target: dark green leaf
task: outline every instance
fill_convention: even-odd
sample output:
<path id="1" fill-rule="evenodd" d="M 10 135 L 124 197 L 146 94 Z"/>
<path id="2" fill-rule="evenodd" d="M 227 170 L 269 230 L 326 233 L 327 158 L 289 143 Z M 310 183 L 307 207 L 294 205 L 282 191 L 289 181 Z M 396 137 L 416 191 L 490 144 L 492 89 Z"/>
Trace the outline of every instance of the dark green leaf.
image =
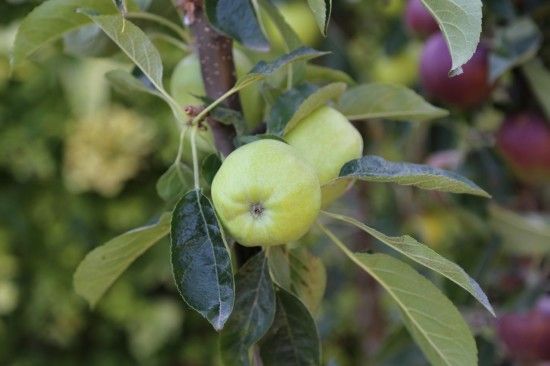
<path id="1" fill-rule="evenodd" d="M 156 187 L 157 192 L 160 197 L 167 202 L 173 202 L 177 200 L 186 192 L 193 187 L 193 174 L 190 168 L 187 167 L 180 163 L 175 163 L 161 176 L 157 182 Z"/>
<path id="2" fill-rule="evenodd" d="M 170 229 L 170 214 L 163 214 L 157 223 L 132 230 L 114 238 L 102 245 L 96 248 L 86 255 L 74 273 L 73 282 L 76 293 L 83 297 L 87 300 L 91 307 L 94 307 L 107 290 L 122 273 L 129 267 L 131 263 L 162 238 L 167 235 Z"/>
<path id="3" fill-rule="evenodd" d="M 404 321 L 409 331 L 432 365 L 465 366 L 477 366 L 477 351 L 475 341 L 468 326 L 457 309 L 448 298 L 443 295 L 439 289 L 408 265 L 390 256 L 382 254 L 352 253 L 334 234 L 324 227 L 320 226 L 322 230 L 351 260 L 368 273 L 384 288 L 399 307 Z"/>
<path id="4" fill-rule="evenodd" d="M 325 52 L 318 51 L 309 47 L 300 47 L 287 54 L 283 55 L 276 59 L 270 62 L 261 61 L 256 64 L 250 72 L 243 77 L 239 78 L 235 86 L 235 90 L 239 90 L 256 82 L 264 79 L 286 65 L 296 62 L 305 61 L 328 54 Z"/>
<path id="5" fill-rule="evenodd" d="M 216 174 L 222 163 L 222 162 L 217 154 L 210 154 L 205 158 L 203 159 L 201 167 L 201 175 L 206 181 L 210 186 Z"/>
<path id="6" fill-rule="evenodd" d="M 496 315 L 487 297 L 477 282 L 466 273 L 461 267 L 441 256 L 426 245 L 420 243 L 413 238 L 406 235 L 398 237 L 394 237 L 388 236 L 350 217 L 326 212 L 324 213 L 333 218 L 353 225 L 371 235 L 383 243 L 418 263 L 444 276 L 466 290 L 488 310 L 492 315 Z"/>
<path id="7" fill-rule="evenodd" d="M 491 196 L 470 180 L 457 173 L 436 168 L 426 165 L 387 161 L 380 157 L 371 155 L 347 162 L 341 169 L 338 179 L 347 178 L 355 178 L 366 181 L 377 182 L 387 182 L 396 183 L 402 185 L 412 185 L 419 188 L 430 190 L 435 190 L 445 192 L 471 194 L 489 198 Z"/>
<path id="8" fill-rule="evenodd" d="M 277 297 L 277 306 L 274 321 L 269 331 L 262 340 L 260 344 L 260 352 L 262 361 L 264 366 L 309 366 L 320 365 L 320 343 L 319 338 L 314 320 L 302 302 L 297 298 L 278 286 L 276 293 Z"/>
<path id="9" fill-rule="evenodd" d="M 265 51 L 269 50 L 269 43 L 263 34 L 255 13 L 252 4 L 249 0 L 204 0 L 206 13 L 211 24 L 219 30 L 233 38 L 249 48 L 261 51 Z"/>
<path id="10" fill-rule="evenodd" d="M 322 261 L 317 257 L 311 254 L 307 249 L 302 247 L 290 248 L 283 246 L 269 247 L 268 255 L 270 271 L 275 282 L 289 292 L 295 295 L 304 303 L 311 313 L 315 314 L 322 300 L 326 285 L 326 271 Z"/>
<path id="11" fill-rule="evenodd" d="M 59 38 L 65 33 L 92 22 L 89 18 L 81 14 L 76 13 L 77 8 L 87 7 L 92 8 L 102 13 L 110 14 L 118 12 L 116 8 L 113 4 L 112 0 L 50 0 L 44 2 L 35 8 L 27 16 L 21 23 L 18 30 L 14 44 L 12 58 L 12 65 L 16 65 L 46 43 Z"/>
<path id="12" fill-rule="evenodd" d="M 505 27 L 496 30 L 493 42 L 492 51 L 489 58 L 490 64 L 490 80 L 493 82 L 506 72 L 516 66 L 521 64 L 534 57 L 541 45 L 542 40 L 542 36 L 535 23 L 528 18 L 522 18 L 517 20 Z"/>
<path id="13" fill-rule="evenodd" d="M 384 118 L 409 121 L 410 120 L 420 121 L 442 117 L 448 114 L 446 110 L 433 106 L 427 102 L 420 96 L 413 91 L 403 86 L 390 84 L 376 83 L 370 83 L 361 85 L 351 88 L 343 94 L 337 105 L 337 109 L 343 113 L 349 120 L 357 120 L 377 118 Z"/>
<path id="14" fill-rule="evenodd" d="M 127 7 L 126 0 L 113 0 L 113 1 L 119 12 L 122 16 L 124 16 L 126 15 L 128 11 Z"/>
<path id="15" fill-rule="evenodd" d="M 263 251 L 250 258 L 240 269 L 235 278 L 236 290 L 235 309 L 231 315 L 220 337 L 220 346 L 225 366 L 234 366 L 249 365 L 249 350 L 269 329 L 274 320 L 276 305 L 275 294 L 269 273 L 267 259 Z"/>
<path id="16" fill-rule="evenodd" d="M 326 36 L 330 18 L 332 6 L 332 0 L 308 0 L 308 3 L 313 13 L 319 28 L 322 34 Z"/>
<path id="17" fill-rule="evenodd" d="M 429 11 L 430 11 L 439 24 L 440 28 L 448 43 L 452 62 L 450 75 L 456 75 L 462 73 L 461 67 L 471 58 L 475 51 L 480 38 L 482 18 L 482 4 L 481 0 L 421 0 Z"/>
<path id="18" fill-rule="evenodd" d="M 235 294 L 234 289 L 234 282 L 229 252 L 213 207 L 209 200 L 198 190 L 194 190 L 185 194 L 174 209 L 171 225 L 171 261 L 176 285 L 181 295 L 188 305 L 205 317 L 217 331 L 222 328 L 232 312 Z"/>

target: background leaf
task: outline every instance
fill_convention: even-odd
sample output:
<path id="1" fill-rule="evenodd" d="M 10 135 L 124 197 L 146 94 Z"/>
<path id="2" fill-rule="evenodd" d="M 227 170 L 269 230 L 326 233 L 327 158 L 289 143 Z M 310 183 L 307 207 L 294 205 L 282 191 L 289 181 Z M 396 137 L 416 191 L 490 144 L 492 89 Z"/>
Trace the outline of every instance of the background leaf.
<path id="1" fill-rule="evenodd" d="M 106 77 L 117 91 L 125 95 L 132 95 L 132 93 L 139 92 L 150 94 L 158 97 L 163 98 L 163 97 L 154 87 L 152 88 L 134 76 L 130 72 L 120 69 L 110 71 L 105 75 Z"/>
<path id="2" fill-rule="evenodd" d="M 546 217 L 532 213 L 533 214 L 519 214 L 496 205 L 491 205 L 489 208 L 491 226 L 502 239 L 504 248 L 509 252 L 527 255 L 545 255 L 550 253 L 550 217 Z"/>
<path id="3" fill-rule="evenodd" d="M 308 3 L 312 12 L 313 12 L 315 19 L 322 34 L 326 36 L 328 28 L 332 6 L 332 0 L 308 0 Z"/>
<path id="4" fill-rule="evenodd" d="M 99 300 L 119 276 L 129 267 L 131 263 L 162 238 L 169 233 L 171 214 L 163 214 L 157 223 L 132 230 L 114 238 L 88 253 L 79 265 L 74 274 L 73 282 L 76 293 L 83 297 L 87 300 L 91 307 L 94 307 Z"/>
<path id="5" fill-rule="evenodd" d="M 269 50 L 269 44 L 262 31 L 250 0 L 206 0 L 204 2 L 206 13 L 211 24 L 220 31 L 230 36 L 247 47 L 255 50 L 264 51 Z"/>
<path id="6" fill-rule="evenodd" d="M 358 159 L 347 162 L 341 169 L 339 179 L 344 178 L 355 178 L 366 181 L 375 182 L 389 182 L 404 185 L 412 185 L 424 189 L 455 193 L 462 193 L 476 195 L 489 198 L 491 196 L 470 180 L 457 173 L 436 168 L 426 165 L 387 161 L 381 157 L 369 155 Z"/>
<path id="7" fill-rule="evenodd" d="M 220 345 L 224 364 L 228 366 L 249 365 L 249 350 L 269 329 L 274 319 L 276 307 L 275 292 L 270 278 L 267 258 L 262 251 L 247 261 L 239 270 L 235 278 L 236 290 L 235 308 L 220 337 Z"/>
<path id="8" fill-rule="evenodd" d="M 477 282 L 466 273 L 461 267 L 441 256 L 436 252 L 427 246 L 417 241 L 413 238 L 407 235 L 396 237 L 388 236 L 350 217 L 327 212 L 323 212 L 328 216 L 333 218 L 353 225 L 371 235 L 383 243 L 418 263 L 444 276 L 466 290 L 475 298 L 493 315 L 496 315 L 487 297 Z"/>
<path id="9" fill-rule="evenodd" d="M 116 13 L 117 9 L 114 5 L 112 0 L 50 0 L 42 3 L 26 16 L 19 27 L 14 44 L 12 58 L 12 65 L 15 66 L 39 48 L 45 44 L 61 37 L 65 33 L 92 22 L 89 18 L 81 14 L 76 13 L 76 8 L 91 8 L 102 13 Z"/>
<path id="10" fill-rule="evenodd" d="M 174 209 L 171 225 L 171 259 L 174 276 L 177 287 L 181 295 L 188 305 L 205 317 L 217 330 L 221 330 L 233 310 L 234 296 L 234 282 L 229 252 L 213 207 L 208 199 L 198 190 L 194 190 L 185 194 Z"/>
<path id="11" fill-rule="evenodd" d="M 522 66 L 522 70 L 527 79 L 531 89 L 537 98 L 547 118 L 550 119 L 550 71 L 544 67 L 543 63 L 538 59 L 534 59 Z"/>
<path id="12" fill-rule="evenodd" d="M 475 52 L 480 37 L 482 18 L 482 4 L 481 0 L 422 0 L 427 9 L 429 10 L 437 21 L 447 42 L 452 59 L 451 74 L 456 76 L 462 72 L 461 66 L 467 62 Z"/>
<path id="13" fill-rule="evenodd" d="M 158 194 L 165 202 L 173 202 L 177 200 L 186 192 L 193 187 L 193 173 L 191 169 L 180 163 L 173 163 L 170 167 L 157 181 L 156 188 Z"/>
<path id="14" fill-rule="evenodd" d="M 281 365 L 290 366 L 305 366 L 320 365 L 320 341 L 314 321 L 307 309 L 298 298 L 278 286 L 276 293 L 277 297 L 277 307 L 274 321 L 269 331 L 262 340 L 260 344 L 260 352 L 262 361 L 264 366 L 277 366 Z"/>
<path id="15" fill-rule="evenodd" d="M 477 365 L 477 353 L 476 344 L 469 328 L 456 308 L 447 297 L 443 295 L 439 289 L 408 265 L 390 256 L 383 254 L 351 253 L 337 237 L 321 225 L 321 228 L 350 259 L 374 278 L 389 294 L 398 305 L 401 311 L 402 317 L 409 331 L 432 365 L 465 366 L 472 366 Z"/>
<path id="16" fill-rule="evenodd" d="M 445 116 L 449 113 L 446 110 L 433 106 L 427 102 L 419 95 L 413 91 L 403 86 L 391 84 L 377 83 L 370 83 L 361 85 L 351 88 L 343 94 L 337 105 L 337 109 L 345 115 L 349 120 L 357 120 L 379 118 L 383 118 L 408 121 L 409 120 L 420 121 L 438 118 Z"/>
<path id="17" fill-rule="evenodd" d="M 280 286 L 300 299 L 312 314 L 316 313 L 322 300 L 326 286 L 326 270 L 321 259 L 311 254 L 306 248 L 300 247 L 291 248 L 283 246 L 269 247 L 268 255 L 270 271 L 274 281 Z"/>

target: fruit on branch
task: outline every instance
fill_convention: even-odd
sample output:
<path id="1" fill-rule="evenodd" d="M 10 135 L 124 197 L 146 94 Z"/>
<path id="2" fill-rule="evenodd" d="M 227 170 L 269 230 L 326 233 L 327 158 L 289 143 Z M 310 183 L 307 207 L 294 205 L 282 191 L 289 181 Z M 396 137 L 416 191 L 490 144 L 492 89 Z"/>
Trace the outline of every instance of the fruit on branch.
<path id="1" fill-rule="evenodd" d="M 199 60 L 197 54 L 191 54 L 181 60 L 172 74 L 170 86 L 172 95 L 181 106 L 204 104 L 201 100 L 194 96 L 205 96 L 205 91 L 204 84 L 202 79 Z M 254 128 L 262 119 L 264 103 L 258 87 L 254 85 L 241 90 L 239 93 L 240 100 L 244 115 L 249 129 Z M 244 53 L 234 48 L 233 54 L 236 67 L 237 77 L 243 76 L 251 69 L 253 65 Z"/>
<path id="2" fill-rule="evenodd" d="M 341 168 L 346 162 L 361 157 L 363 149 L 363 141 L 361 136 L 354 126 L 338 111 L 329 107 L 322 107 L 299 122 L 297 126 L 290 130 L 285 136 L 285 140 L 293 147 L 315 168 L 322 186 L 322 206 L 326 207 L 345 192 L 351 184 L 346 179 L 329 185 L 325 185 L 338 176 Z"/>
<path id="3" fill-rule="evenodd" d="M 313 167 L 306 162 L 294 148 L 280 141 L 267 139 L 250 143 L 237 149 L 226 158 L 213 180 L 211 190 L 214 206 L 225 228 L 241 244 L 247 246 L 268 246 L 284 244 L 298 239 L 306 233 L 315 220 L 319 212 L 321 201 L 321 191 L 318 177 Z"/>
<path id="4" fill-rule="evenodd" d="M 409 0 L 405 9 L 404 20 L 408 31 L 412 34 L 417 35 L 423 38 L 427 37 L 439 30 L 439 27 L 435 19 L 428 9 L 424 5 L 421 0 Z"/>
<path id="5" fill-rule="evenodd" d="M 284 18 L 287 24 L 293 29 L 300 39 L 305 45 L 314 46 L 318 44 L 322 37 L 312 12 L 306 2 L 298 1 L 300 2 L 293 1 L 295 2 L 283 2 L 276 5 L 279 11 Z M 264 23 L 268 38 L 275 49 L 284 49 L 284 42 L 274 22 L 270 18 L 269 16 L 264 14 L 262 17 Z"/>
<path id="6" fill-rule="evenodd" d="M 397 55 L 389 56 L 385 55 L 379 56 L 373 64 L 372 73 L 373 80 L 380 82 L 388 83 L 411 86 L 417 81 L 418 71 L 419 50 L 418 45 L 411 43 Z"/>
<path id="7" fill-rule="evenodd" d="M 512 115 L 505 119 L 496 135 L 496 141 L 497 147 L 506 161 L 521 180 L 531 183 L 539 183 L 550 182 L 550 123 L 537 113 L 528 112 Z"/>
<path id="8" fill-rule="evenodd" d="M 446 41 L 441 33 L 436 33 L 429 38 L 426 43 L 421 56 L 420 67 L 420 76 L 422 85 L 426 93 L 433 98 L 449 105 L 464 109 L 474 107 L 487 100 L 492 90 L 492 86 L 489 82 L 488 49 L 483 42 L 480 43 L 471 59 L 463 66 L 463 74 L 450 78 L 448 74 L 451 67 L 451 58 Z"/>
<path id="9" fill-rule="evenodd" d="M 545 296 L 538 301 L 535 308 L 526 313 L 512 313 L 506 314 L 498 318 L 496 325 L 498 335 L 505 346 L 509 355 L 515 359 L 523 361 L 527 363 L 538 361 L 549 361 L 550 359 L 550 327 L 550 296 Z"/>

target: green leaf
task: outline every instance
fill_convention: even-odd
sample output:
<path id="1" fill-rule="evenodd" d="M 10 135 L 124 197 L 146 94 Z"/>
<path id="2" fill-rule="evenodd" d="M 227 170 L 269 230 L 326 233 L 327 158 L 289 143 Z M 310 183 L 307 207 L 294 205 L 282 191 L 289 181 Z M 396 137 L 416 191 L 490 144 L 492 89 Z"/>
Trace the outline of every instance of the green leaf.
<path id="1" fill-rule="evenodd" d="M 342 71 L 328 67 L 312 64 L 307 64 L 306 69 L 305 80 L 312 82 L 343 82 L 352 85 L 356 83 L 349 75 Z"/>
<path id="2" fill-rule="evenodd" d="M 521 18 L 502 28 L 497 28 L 493 41 L 492 51 L 489 58 L 490 66 L 490 79 L 492 83 L 506 72 L 534 57 L 541 46 L 542 40 L 542 36 L 535 23 L 530 18 Z"/>
<path id="3" fill-rule="evenodd" d="M 221 166 L 222 162 L 217 154 L 210 154 L 203 159 L 201 166 L 201 175 L 210 186 L 218 170 Z"/>
<path id="4" fill-rule="evenodd" d="M 159 94 L 154 94 L 163 98 L 170 107 L 175 117 L 180 123 L 184 123 L 187 119 L 181 108 L 165 91 L 162 83 L 163 69 L 162 61 L 159 52 L 143 31 L 131 22 L 123 18 L 119 15 L 94 15 L 91 11 L 84 9 L 79 9 L 81 13 L 85 14 L 107 34 L 132 61 L 139 69 L 143 74 L 145 81 L 150 82 Z"/>
<path id="5" fill-rule="evenodd" d="M 233 276 L 229 251 L 213 207 L 209 200 L 198 190 L 194 190 L 185 194 L 174 209 L 171 225 L 171 261 L 176 285 L 182 297 L 189 306 L 198 312 L 210 322 L 216 330 L 221 330 L 232 312 L 235 294 Z"/>
<path id="6" fill-rule="evenodd" d="M 228 366 L 249 365 L 249 350 L 269 329 L 273 322 L 276 308 L 275 292 L 271 281 L 267 259 L 263 251 L 250 258 L 240 269 L 235 278 L 236 290 L 235 308 L 220 337 L 220 347 L 224 364 Z"/>
<path id="7" fill-rule="evenodd" d="M 89 7 L 103 13 L 116 13 L 117 9 L 113 4 L 112 0 L 48 0 L 38 6 L 30 13 L 24 19 L 18 29 L 13 48 L 12 60 L 12 66 L 15 66 L 42 46 L 47 43 L 59 38 L 65 33 L 92 22 L 89 18 L 81 14 L 76 13 L 76 8 Z"/>
<path id="8" fill-rule="evenodd" d="M 481 0 L 422 0 L 427 9 L 429 10 L 437 21 L 448 44 L 452 61 L 451 71 L 450 74 L 455 75 L 462 73 L 461 66 L 465 64 L 473 55 L 477 47 L 480 37 L 482 21 L 482 4 Z"/>
<path id="9" fill-rule="evenodd" d="M 228 35 L 249 48 L 260 51 L 265 51 L 269 50 L 269 43 L 263 34 L 261 29 L 253 7 L 249 0 L 205 0 L 205 8 L 207 16 L 211 24 L 220 31 Z"/>
<path id="10" fill-rule="evenodd" d="M 88 253 L 79 265 L 74 274 L 73 283 L 76 293 L 86 299 L 93 308 L 108 289 L 114 282 L 130 265 L 135 260 L 154 244 L 167 235 L 170 229 L 171 214 L 163 214 L 157 223 L 132 230 L 125 233 L 112 239 Z"/>
<path id="11" fill-rule="evenodd" d="M 302 42 L 296 33 L 291 26 L 287 23 L 285 19 L 282 15 L 277 7 L 272 4 L 269 0 L 257 0 L 259 5 L 265 12 L 273 22 L 280 33 L 283 41 L 286 47 L 286 51 L 290 51 L 302 46 Z"/>
<path id="12" fill-rule="evenodd" d="M 503 246 L 506 251 L 513 253 L 525 255 L 545 255 L 550 254 L 550 217 L 545 217 L 538 214 L 519 214 L 496 205 L 489 206 L 490 220 L 490 224 L 503 241 Z"/>
<path id="13" fill-rule="evenodd" d="M 463 366 L 477 365 L 477 354 L 476 343 L 468 326 L 457 309 L 448 298 L 443 295 L 439 289 L 408 265 L 390 256 L 382 254 L 353 253 L 329 230 L 321 226 L 323 232 L 355 263 L 369 274 L 384 288 L 399 307 L 406 326 L 418 345 L 432 365 Z"/>
<path id="14" fill-rule="evenodd" d="M 329 100 L 338 98 L 346 89 L 346 84 L 340 82 L 329 84 L 320 88 L 310 84 L 302 84 L 282 94 L 276 101 L 271 110 L 266 123 L 268 133 L 281 136 L 296 126 L 301 120 L 309 115 L 317 109 L 327 104 Z"/>
<path id="15" fill-rule="evenodd" d="M 328 216 L 333 218 L 350 224 L 364 231 L 373 237 L 416 262 L 444 276 L 458 285 L 467 291 L 477 300 L 493 315 L 495 315 L 494 311 L 487 297 L 477 282 L 469 276 L 461 267 L 441 256 L 430 248 L 407 235 L 396 237 L 388 236 L 350 217 L 327 212 L 323 212 Z"/>
<path id="16" fill-rule="evenodd" d="M 118 48 L 112 41 L 96 24 L 88 24 L 69 32 L 63 36 L 63 50 L 65 54 L 67 54 L 79 57 L 103 57 L 110 56 L 117 52 Z"/>
<path id="17" fill-rule="evenodd" d="M 173 202 L 177 200 L 186 192 L 193 187 L 193 173 L 190 168 L 180 163 L 174 163 L 159 179 L 156 185 L 156 189 L 159 196 L 166 202 Z"/>
<path id="18" fill-rule="evenodd" d="M 375 182 L 388 182 L 403 185 L 411 185 L 423 189 L 454 193 L 470 194 L 490 198 L 490 195 L 470 180 L 457 173 L 440 169 L 426 165 L 398 162 L 391 162 L 377 156 L 369 155 L 358 159 L 347 162 L 341 169 L 338 179 L 347 178 L 355 178 L 366 181 Z"/>
<path id="19" fill-rule="evenodd" d="M 328 54 L 328 52 L 324 52 L 318 51 L 309 47 L 300 47 L 287 54 L 285 54 L 270 62 L 261 61 L 257 63 L 249 73 L 238 79 L 234 89 L 237 91 L 254 83 L 262 80 L 274 73 L 283 67 L 292 63 L 309 60 L 315 58 Z"/>
<path id="20" fill-rule="evenodd" d="M 158 97 L 163 98 L 162 94 L 157 91 L 154 87 L 152 88 L 129 72 L 124 70 L 117 69 L 108 72 L 105 76 L 117 91 L 125 95 L 131 95 L 135 92 L 140 92 L 150 94 Z"/>
<path id="21" fill-rule="evenodd" d="M 315 19 L 320 30 L 323 35 L 326 36 L 328 28 L 331 13 L 332 5 L 332 0 L 308 0 L 308 3 L 312 12 L 313 12 Z"/>
<path id="22" fill-rule="evenodd" d="M 276 283 L 287 291 L 297 296 L 306 306 L 311 313 L 315 314 L 322 300 L 326 286 L 326 270 L 321 259 L 313 255 L 306 249 L 301 247 L 291 248 L 283 246 L 269 247 L 268 254 L 270 271 L 273 279 Z"/>
<path id="23" fill-rule="evenodd" d="M 550 71 L 546 69 L 540 59 L 535 59 L 523 65 L 522 70 L 528 81 L 531 89 L 537 98 L 540 105 L 543 109 L 547 118 L 550 119 Z"/>
<path id="24" fill-rule="evenodd" d="M 264 366 L 277 366 L 281 365 L 290 366 L 307 366 L 320 365 L 320 342 L 315 323 L 307 309 L 298 298 L 277 286 L 276 297 L 277 295 L 277 304 L 275 318 L 269 332 L 265 335 L 260 344 L 260 354 Z"/>
<path id="25" fill-rule="evenodd" d="M 361 85 L 351 88 L 343 94 L 337 105 L 337 109 L 343 113 L 349 120 L 357 120 L 379 118 L 383 118 L 408 121 L 409 120 L 420 121 L 443 117 L 449 113 L 445 110 L 431 105 L 415 92 L 403 86 L 390 84 L 378 83 L 370 83 Z"/>

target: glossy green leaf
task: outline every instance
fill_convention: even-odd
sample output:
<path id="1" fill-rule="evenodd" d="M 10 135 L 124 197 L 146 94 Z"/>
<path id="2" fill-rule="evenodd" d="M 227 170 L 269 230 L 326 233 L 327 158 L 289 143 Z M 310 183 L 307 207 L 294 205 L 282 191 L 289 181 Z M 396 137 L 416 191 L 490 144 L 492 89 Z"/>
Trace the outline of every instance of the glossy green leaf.
<path id="1" fill-rule="evenodd" d="M 12 58 L 12 65 L 15 66 L 42 46 L 47 43 L 57 39 L 69 31 L 74 30 L 84 25 L 91 23 L 89 18 L 81 14 L 76 13 L 77 8 L 92 8 L 99 12 L 108 14 L 116 13 L 117 9 L 113 4 L 113 0 L 48 0 L 39 5 L 30 12 L 21 23 L 18 30 L 14 44 Z"/>
<path id="2" fill-rule="evenodd" d="M 271 110 L 266 122 L 268 133 L 281 136 L 297 125 L 299 121 L 311 114 L 315 110 L 327 104 L 328 101 L 338 98 L 346 89 L 346 83 L 332 83 L 322 87 L 318 87 L 311 84 L 302 84 L 282 94 L 276 101 Z"/>
<path id="3" fill-rule="evenodd" d="M 526 214 L 520 214 L 496 205 L 489 206 L 490 219 L 490 223 L 494 230 L 502 239 L 504 249 L 509 252 L 518 254 L 529 255 L 545 255 L 550 254 L 550 217 L 534 213 Z"/>
<path id="4" fill-rule="evenodd" d="M 269 43 L 263 34 L 251 2 L 248 0 L 205 0 L 204 3 L 207 16 L 211 24 L 220 31 L 235 39 L 247 47 L 255 50 L 264 51 L 269 50 Z"/>
<path id="5" fill-rule="evenodd" d="M 449 46 L 452 62 L 451 71 L 451 75 L 459 75 L 462 71 L 461 66 L 465 64 L 473 55 L 477 47 L 480 37 L 482 21 L 482 4 L 481 0 L 422 0 L 427 9 L 429 10 L 437 21 Z"/>
<path id="6" fill-rule="evenodd" d="M 477 354 L 476 343 L 468 326 L 457 309 L 448 298 L 444 296 L 438 288 L 408 265 L 390 256 L 382 254 L 353 253 L 329 230 L 321 226 L 324 232 L 351 260 L 368 273 L 384 288 L 399 307 L 406 326 L 416 342 L 432 365 L 461 366 L 477 366 Z"/>
<path id="7" fill-rule="evenodd" d="M 329 52 L 324 52 L 318 51 L 309 47 L 300 47 L 270 62 L 261 61 L 257 63 L 249 73 L 238 79 L 234 88 L 237 91 L 256 82 L 260 81 L 271 75 L 285 66 L 296 62 L 305 61 L 322 56 L 327 54 Z"/>
<path id="8" fill-rule="evenodd" d="M 486 295 L 476 281 L 472 278 L 459 266 L 443 257 L 424 244 L 420 243 L 413 238 L 407 235 L 396 237 L 388 236 L 350 217 L 332 213 L 324 212 L 327 216 L 350 224 L 362 230 L 388 246 L 418 263 L 444 276 L 458 285 L 467 291 L 477 300 L 493 315 L 495 315 L 494 311 Z"/>
<path id="9" fill-rule="evenodd" d="M 326 36 L 328 28 L 332 7 L 332 0 L 308 0 L 308 3 L 312 12 L 313 12 L 315 19 L 320 30 L 323 35 Z"/>
<path id="10" fill-rule="evenodd" d="M 377 83 L 370 83 L 361 85 L 351 88 L 343 94 L 337 105 L 337 109 L 343 113 L 349 120 L 356 120 L 380 118 L 384 118 L 396 120 L 415 121 L 420 121 L 438 118 L 445 116 L 449 113 L 445 110 L 434 106 L 427 102 L 419 95 L 413 91 L 403 86 L 391 84 Z"/>
<path id="11" fill-rule="evenodd" d="M 174 277 L 178 290 L 187 304 L 207 319 L 217 331 L 222 329 L 233 309 L 235 293 L 230 254 L 212 204 L 199 190 L 194 190 L 185 194 L 174 209 L 171 225 L 171 259 Z"/>
<path id="12" fill-rule="evenodd" d="M 505 27 L 496 29 L 493 41 L 492 51 L 489 58 L 490 72 L 490 80 L 493 82 L 506 72 L 534 57 L 541 46 L 542 40 L 542 36 L 535 23 L 530 18 L 520 18 Z"/>
<path id="13" fill-rule="evenodd" d="M 489 198 L 491 196 L 470 180 L 457 173 L 440 169 L 426 165 L 398 162 L 391 162 L 377 156 L 369 155 L 358 159 L 347 162 L 341 169 L 340 174 L 338 179 L 346 178 L 348 179 L 353 178 L 373 182 L 385 182 L 394 183 L 402 185 L 411 185 L 423 189 L 454 193 L 470 194 Z"/>
<path id="14" fill-rule="evenodd" d="M 114 282 L 130 265 L 134 261 L 155 243 L 168 234 L 170 227 L 171 214 L 163 214 L 157 223 L 132 230 L 114 238 L 102 245 L 89 252 L 79 265 L 74 274 L 73 283 L 76 293 L 86 299 L 93 308 Z"/>
<path id="15" fill-rule="evenodd" d="M 280 287 L 277 287 L 276 295 L 277 299 L 277 304 L 275 318 L 269 332 L 265 335 L 260 344 L 260 354 L 264 366 L 311 366 L 320 365 L 320 341 L 314 320 L 302 302 L 296 297 Z"/>
<path id="16" fill-rule="evenodd" d="M 316 313 L 322 300 L 326 286 L 326 270 L 322 261 L 317 257 L 313 255 L 305 248 L 300 247 L 290 248 L 283 246 L 269 247 L 268 255 L 270 271 L 273 279 L 277 284 L 289 292 L 297 296 L 306 306 L 311 313 Z"/>
<path id="17" fill-rule="evenodd" d="M 540 105 L 543 109 L 547 118 L 550 119 L 550 71 L 545 67 L 540 59 L 534 59 L 523 65 L 522 70 L 528 81 L 528 82 Z"/>
<path id="18" fill-rule="evenodd" d="M 193 173 L 190 168 L 180 163 L 175 163 L 161 176 L 157 182 L 156 187 L 157 192 L 160 197 L 167 202 L 173 202 L 179 199 L 184 193 L 193 188 Z"/>
<path id="19" fill-rule="evenodd" d="M 276 305 L 275 293 L 269 273 L 268 262 L 264 252 L 260 252 L 246 262 L 239 270 L 235 278 L 236 289 L 235 308 L 220 337 L 220 345 L 223 363 L 227 366 L 234 366 L 249 365 L 249 349 L 268 331 L 274 320 Z"/>

